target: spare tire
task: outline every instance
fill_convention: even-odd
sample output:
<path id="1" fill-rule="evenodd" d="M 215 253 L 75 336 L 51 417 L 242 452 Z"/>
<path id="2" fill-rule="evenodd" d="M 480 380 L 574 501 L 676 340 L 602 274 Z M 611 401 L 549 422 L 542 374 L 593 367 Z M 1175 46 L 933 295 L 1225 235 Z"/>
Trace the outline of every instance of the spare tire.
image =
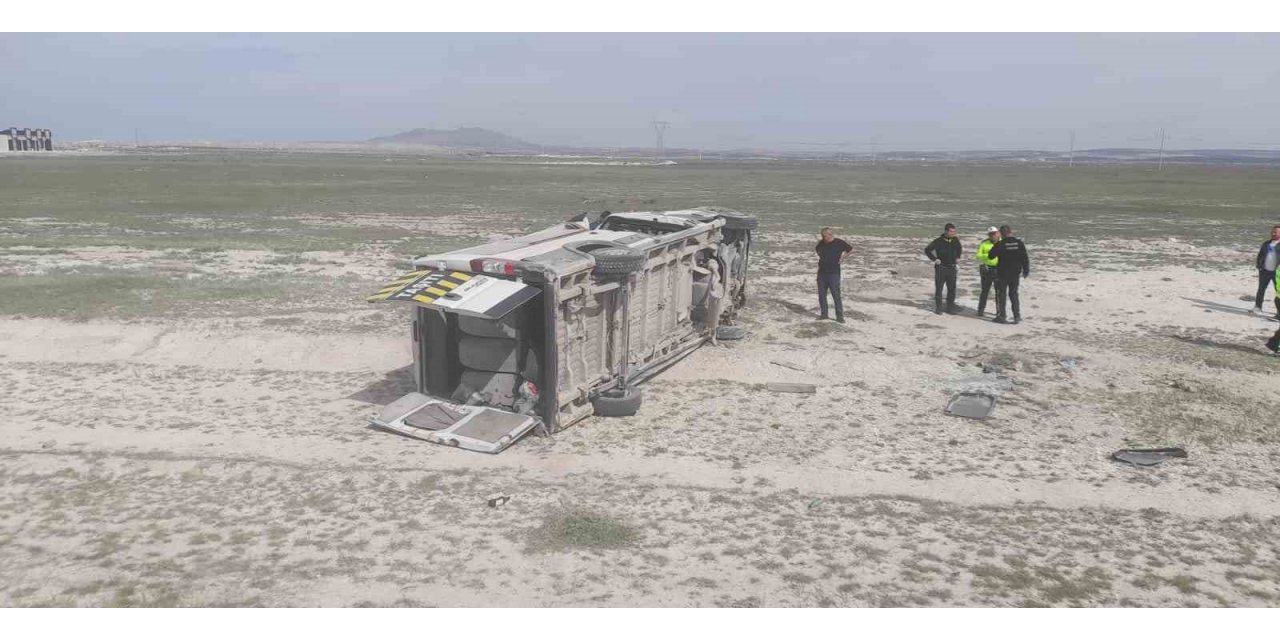
<path id="1" fill-rule="evenodd" d="M 629 387 L 624 389 L 613 389 L 605 391 L 595 397 L 592 401 L 595 414 L 604 417 L 619 417 L 632 416 L 636 414 L 642 402 L 642 393 L 639 388 Z"/>
<path id="2" fill-rule="evenodd" d="M 588 252 L 595 260 L 593 274 L 599 277 L 611 278 L 626 276 L 637 271 L 643 267 L 647 257 L 644 253 L 624 247 L 605 247 Z"/>
<path id="3" fill-rule="evenodd" d="M 745 328 L 739 326 L 717 326 L 716 333 L 716 340 L 740 340 L 744 338 L 746 334 Z"/>
<path id="4" fill-rule="evenodd" d="M 752 216 L 734 213 L 722 213 L 718 215 L 725 221 L 724 228 L 732 230 L 752 230 L 757 228 L 758 224 L 758 219 Z"/>

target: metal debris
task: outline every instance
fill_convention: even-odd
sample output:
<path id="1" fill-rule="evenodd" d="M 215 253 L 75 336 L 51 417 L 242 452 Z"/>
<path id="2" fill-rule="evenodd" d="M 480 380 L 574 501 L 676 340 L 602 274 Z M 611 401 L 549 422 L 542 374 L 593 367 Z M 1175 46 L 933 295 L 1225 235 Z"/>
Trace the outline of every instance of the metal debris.
<path id="1" fill-rule="evenodd" d="M 961 392 L 952 397 L 945 410 L 946 414 L 974 419 L 984 419 L 990 416 L 994 409 L 996 398 L 991 394 L 980 392 Z"/>
<path id="2" fill-rule="evenodd" d="M 499 494 L 492 494 L 486 500 L 488 506 L 494 508 L 500 507 L 509 502 L 511 498 L 509 495 Z"/>
<path id="3" fill-rule="evenodd" d="M 766 388 L 770 391 L 789 393 L 806 393 L 811 394 L 816 393 L 817 385 L 802 383 L 776 382 L 766 383 Z"/>
<path id="4" fill-rule="evenodd" d="M 774 360 L 771 361 L 771 364 L 802 372 L 806 370 L 804 368 L 790 363 Z"/>
<path id="5" fill-rule="evenodd" d="M 1188 454 L 1184 449 L 1176 447 L 1170 448 L 1130 449 L 1121 449 L 1110 455 L 1112 460 L 1129 464 L 1146 467 L 1155 466 L 1170 458 L 1187 458 Z"/>

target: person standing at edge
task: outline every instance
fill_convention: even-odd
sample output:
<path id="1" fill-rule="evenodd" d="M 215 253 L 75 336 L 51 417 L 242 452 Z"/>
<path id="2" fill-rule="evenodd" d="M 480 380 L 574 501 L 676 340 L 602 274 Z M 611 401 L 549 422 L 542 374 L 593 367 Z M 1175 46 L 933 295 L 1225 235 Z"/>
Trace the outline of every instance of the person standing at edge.
<path id="1" fill-rule="evenodd" d="M 841 293 L 841 274 L 840 263 L 851 254 L 853 247 L 842 239 L 835 238 L 831 227 L 824 227 L 821 231 L 821 240 L 817 243 L 815 250 L 819 257 L 817 280 L 821 319 L 828 319 L 827 291 L 830 291 L 834 304 L 837 322 L 844 323 Z"/>
<path id="2" fill-rule="evenodd" d="M 999 230 L 995 227 L 990 227 L 987 231 L 987 238 L 980 243 L 977 250 L 977 257 L 981 286 L 981 291 L 977 311 L 978 317 L 983 315 L 990 291 L 996 278 L 996 269 L 998 262 L 997 258 L 990 257 L 989 250 L 1000 241 Z"/>
<path id="3" fill-rule="evenodd" d="M 710 342 L 714 346 L 719 346 L 717 334 L 723 307 L 723 293 L 724 289 L 721 279 L 719 264 L 719 258 L 711 257 L 707 262 L 707 267 L 710 272 L 707 299 L 707 317 L 706 321 L 711 338 Z"/>
<path id="4" fill-rule="evenodd" d="M 997 259 L 996 276 L 996 300 L 997 308 L 994 323 L 1009 323 L 1006 314 L 1006 300 L 1011 303 L 1013 315 L 1012 324 L 1021 323 L 1019 291 L 1020 278 L 1029 276 L 1030 269 L 1029 256 L 1023 241 L 1013 236 L 1009 225 L 1002 225 L 999 230 L 1002 240 L 989 250 L 988 255 Z"/>
<path id="5" fill-rule="evenodd" d="M 1266 343 L 1267 348 L 1276 356 L 1280 356 L 1280 329 L 1278 329 Z M 1274 279 L 1275 293 L 1275 303 L 1280 309 L 1280 272 L 1278 272 Z"/>
<path id="6" fill-rule="evenodd" d="M 929 244 L 924 250 L 925 255 L 934 263 L 935 275 L 935 314 L 943 314 L 942 297 L 942 291 L 945 284 L 947 291 L 946 313 L 956 313 L 958 309 L 955 304 L 955 293 L 957 273 L 957 261 L 962 254 L 962 247 L 957 235 L 957 230 L 955 224 L 947 223 L 944 228 L 944 233 Z"/>
<path id="7" fill-rule="evenodd" d="M 1252 312 L 1260 315 L 1264 313 L 1262 306 L 1267 287 L 1275 285 L 1277 269 L 1280 264 L 1280 225 L 1276 225 L 1271 230 L 1271 238 L 1262 244 L 1255 262 L 1259 273 L 1257 293 L 1255 299 L 1255 306 Z M 1280 319 L 1280 297 L 1277 297 L 1276 302 L 1277 319 Z M 1280 288 L 1276 288 L 1276 294 L 1280 296 Z"/>

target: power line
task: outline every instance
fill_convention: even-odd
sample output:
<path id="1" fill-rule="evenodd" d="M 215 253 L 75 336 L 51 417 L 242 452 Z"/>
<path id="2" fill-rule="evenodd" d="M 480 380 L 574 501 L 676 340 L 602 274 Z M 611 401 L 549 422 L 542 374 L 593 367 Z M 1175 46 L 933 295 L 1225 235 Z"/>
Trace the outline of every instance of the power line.
<path id="1" fill-rule="evenodd" d="M 1161 127 L 1160 132 L 1160 143 L 1158 165 L 1158 171 L 1162 170 L 1163 164 L 1163 158 L 1165 146 L 1165 129 Z"/>
<path id="2" fill-rule="evenodd" d="M 664 135 L 666 130 L 670 123 L 665 121 L 653 121 L 652 124 L 655 130 L 656 136 L 655 153 L 655 157 L 659 159 L 663 158 L 665 153 L 664 140 Z"/>

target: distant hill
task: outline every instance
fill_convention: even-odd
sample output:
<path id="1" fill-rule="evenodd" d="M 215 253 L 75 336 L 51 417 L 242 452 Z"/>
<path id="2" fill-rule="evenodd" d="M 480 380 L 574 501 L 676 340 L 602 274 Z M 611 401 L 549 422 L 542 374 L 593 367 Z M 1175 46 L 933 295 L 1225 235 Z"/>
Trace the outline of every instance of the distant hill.
<path id="1" fill-rule="evenodd" d="M 372 144 L 403 145 L 414 145 L 495 151 L 529 151 L 538 150 L 539 146 L 499 132 L 475 127 L 465 127 L 451 130 L 415 129 L 389 136 L 372 138 L 365 142 Z"/>

